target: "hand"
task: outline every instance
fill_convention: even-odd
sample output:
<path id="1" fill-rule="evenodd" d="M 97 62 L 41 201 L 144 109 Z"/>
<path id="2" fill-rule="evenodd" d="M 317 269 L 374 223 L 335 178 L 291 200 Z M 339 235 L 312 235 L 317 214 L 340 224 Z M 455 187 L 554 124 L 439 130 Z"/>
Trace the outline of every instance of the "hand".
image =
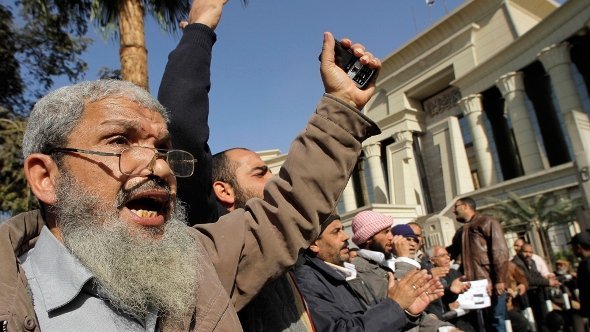
<path id="1" fill-rule="evenodd" d="M 403 236 L 399 235 L 394 235 L 393 238 L 392 243 L 394 247 L 394 253 L 399 257 L 410 257 L 410 242 L 406 240 Z"/>
<path id="2" fill-rule="evenodd" d="M 515 290 L 508 288 L 506 290 L 507 295 L 512 298 L 515 298 L 518 294 L 518 289 Z"/>
<path id="3" fill-rule="evenodd" d="M 449 273 L 449 268 L 447 267 L 433 267 L 430 271 L 433 277 L 437 277 L 441 278 L 445 276 Z"/>
<path id="4" fill-rule="evenodd" d="M 413 315 L 417 315 L 424 311 L 427 306 L 433 301 L 440 298 L 444 295 L 444 289 L 438 278 L 433 278 L 428 281 L 430 288 L 425 292 L 420 294 L 413 304 L 406 310 Z"/>
<path id="5" fill-rule="evenodd" d="M 320 57 L 321 61 L 320 69 L 325 92 L 330 94 L 358 109 L 361 110 L 374 94 L 375 90 L 375 78 L 369 83 L 368 87 L 364 90 L 359 89 L 343 70 L 336 65 L 334 49 L 335 45 L 335 39 L 331 33 L 325 31 L 322 52 Z M 381 68 L 381 61 L 365 50 L 364 46 L 360 44 L 353 44 L 351 40 L 342 38 L 341 43 L 344 48 L 351 48 L 355 56 L 359 57 L 362 64 L 378 70 Z"/>
<path id="6" fill-rule="evenodd" d="M 214 31 L 220 20 L 223 6 L 227 3 L 228 0 L 193 0 L 190 11 L 188 23 L 200 23 L 206 25 Z M 187 25 L 181 22 L 181 28 L 183 28 Z"/>
<path id="7" fill-rule="evenodd" d="M 470 289 L 471 284 L 469 282 L 465 282 L 466 278 L 465 276 L 461 276 L 461 277 L 454 279 L 451 284 L 450 289 L 454 294 L 461 294 L 465 292 L 469 289 Z"/>
<path id="8" fill-rule="evenodd" d="M 561 284 L 557 279 L 553 278 L 551 279 L 549 279 L 549 285 L 552 287 L 557 287 L 561 285 Z"/>
<path id="9" fill-rule="evenodd" d="M 437 278 L 433 278 L 424 271 L 412 270 L 405 277 L 395 282 L 393 275 L 390 272 L 388 297 L 395 301 L 404 309 L 414 315 L 421 313 L 431 301 L 439 298 L 443 295 L 444 290 Z"/>
<path id="10" fill-rule="evenodd" d="M 505 287 L 504 283 L 496 283 L 495 286 L 495 291 L 497 295 L 501 295 L 504 294 L 506 288 Z"/>

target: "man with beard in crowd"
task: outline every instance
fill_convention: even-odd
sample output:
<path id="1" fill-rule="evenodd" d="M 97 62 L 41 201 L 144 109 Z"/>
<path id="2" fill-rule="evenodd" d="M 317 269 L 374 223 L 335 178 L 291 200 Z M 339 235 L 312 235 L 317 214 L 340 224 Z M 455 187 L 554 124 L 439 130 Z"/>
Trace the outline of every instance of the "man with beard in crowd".
<path id="1" fill-rule="evenodd" d="M 352 241 L 361 248 L 358 257 L 352 260 L 358 276 L 363 282 L 351 283 L 351 286 L 365 305 L 369 307 L 381 301 L 387 297 L 389 275 L 395 271 L 394 275 L 395 279 L 401 279 L 411 271 L 416 271 L 421 266 L 410 257 L 410 246 L 417 247 L 415 242 L 410 241 L 402 235 L 392 235 L 393 217 L 369 210 L 359 213 L 353 218 L 352 223 L 353 236 Z M 421 314 L 418 322 L 419 326 L 412 329 L 423 331 L 436 331 L 442 326 L 453 326 L 444 322 L 431 315 Z M 394 227 L 402 226 L 406 233 L 413 231 L 408 224 L 402 224 Z M 395 250 L 397 256 L 392 255 Z"/>
<path id="2" fill-rule="evenodd" d="M 456 232 L 452 240 L 452 244 L 446 248 L 452 259 L 456 259 L 460 254 L 461 258 L 460 272 L 464 274 L 468 281 L 486 279 L 488 283 L 488 293 L 491 298 L 491 306 L 484 317 L 485 326 L 490 327 L 492 331 L 505 332 L 506 305 L 505 280 L 507 280 L 508 264 L 508 249 L 500 223 L 493 217 L 481 214 L 477 211 L 475 201 L 469 197 L 457 199 L 454 205 L 454 212 L 457 221 L 463 224 Z"/>
<path id="3" fill-rule="evenodd" d="M 550 272 L 549 268 L 545 260 L 540 256 L 535 253 L 530 257 L 534 261 L 538 271 L 544 277 L 549 278 L 554 276 L 554 274 Z M 515 257 L 521 250 L 521 248 L 525 243 L 524 239 L 519 238 L 514 241 L 513 246 L 513 247 L 515 251 Z"/>
<path id="4" fill-rule="evenodd" d="M 433 300 L 442 295 L 442 289 L 438 280 L 432 278 L 423 271 L 414 270 L 409 272 L 405 278 L 395 281 L 391 272 L 387 277 L 386 295 L 381 299 L 377 299 L 368 307 L 361 299 L 352 284 L 363 284 L 364 280 L 358 277 L 354 266 L 348 263 L 349 257 L 348 238 L 339 216 L 334 215 L 321 225 L 320 235 L 309 247 L 303 255 L 295 270 L 295 278 L 308 304 L 315 327 L 317 331 L 363 331 L 380 332 L 399 331 L 411 323 L 416 324 L 424 308 Z"/>
<path id="5" fill-rule="evenodd" d="M 237 313 L 244 331 L 270 332 L 289 331 L 313 331 L 312 323 L 304 303 L 302 295 L 296 286 L 291 273 L 288 272 L 265 285 L 255 298 Z M 272 172 L 256 152 L 243 148 L 233 148 L 215 154 L 212 159 L 213 192 L 218 202 L 222 208 L 218 211 L 223 215 L 246 206 L 246 202 L 252 198 L 263 198 L 265 184 L 272 178 Z"/>
<path id="6" fill-rule="evenodd" d="M 528 299 L 528 303 L 532 309 L 535 321 L 538 327 L 537 331 L 545 331 L 545 317 L 547 316 L 548 312 L 545 305 L 546 297 L 545 287 L 556 287 L 561 284 L 554 278 L 547 278 L 541 275 L 537 268 L 535 263 L 532 258 L 533 253 L 533 248 L 531 244 L 525 242 L 521 247 L 519 252 L 511 261 L 520 268 L 525 274 L 528 283 L 528 287 L 526 291 L 526 295 Z"/>
<path id="7" fill-rule="evenodd" d="M 232 148 L 213 155 L 212 173 L 213 185 L 213 190 L 218 202 L 224 207 L 225 213 L 230 212 L 236 209 L 245 207 L 246 203 L 250 198 L 257 197 L 262 198 L 264 186 L 272 176 L 272 174 L 269 168 L 256 152 L 250 150 L 245 148 Z"/>
<path id="8" fill-rule="evenodd" d="M 251 200 L 244 210 L 239 210 L 216 223 L 190 228 L 185 226 L 186 218 L 176 197 L 176 177 L 187 177 L 193 174 L 194 158 L 189 152 L 172 149 L 166 110 L 145 91 L 129 83 L 117 81 L 85 82 L 53 91 L 36 104 L 30 116 L 23 144 L 25 174 L 35 196 L 39 199 L 42 209 L 18 215 L 0 226 L 1 272 L 0 321 L 7 330 L 122 330 L 240 330 L 235 311 L 241 309 L 269 279 L 293 264 L 297 254 L 317 232 L 319 225 L 332 211 L 358 157 L 363 140 L 380 130 L 359 111 L 373 94 L 374 86 L 360 91 L 343 71 L 334 64 L 334 40 L 331 34 L 325 33 L 321 67 L 326 93 L 305 131 L 294 143 L 289 159 L 278 176 L 265 187 L 269 201 Z M 352 47 L 364 64 L 378 69 L 381 63 L 361 46 L 344 40 L 345 47 Z M 204 7 L 218 5 L 217 21 L 224 1 L 202 1 Z M 32 251 L 28 242 L 40 233 Z M 12 254 L 21 254 L 22 267 Z M 313 171 L 307 158 L 314 160 Z"/>

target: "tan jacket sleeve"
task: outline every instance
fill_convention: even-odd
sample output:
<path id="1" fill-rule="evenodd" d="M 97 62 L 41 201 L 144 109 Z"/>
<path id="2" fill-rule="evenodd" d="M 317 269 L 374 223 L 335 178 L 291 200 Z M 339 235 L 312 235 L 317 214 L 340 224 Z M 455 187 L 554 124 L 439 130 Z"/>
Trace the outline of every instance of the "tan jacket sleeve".
<path id="1" fill-rule="evenodd" d="M 8 331 L 20 331 L 24 327 L 31 331 L 39 331 L 34 310 L 27 289 L 27 280 L 18 263 L 16 257 L 32 247 L 40 231 L 44 224 L 44 222 L 38 210 L 28 212 L 19 214 L 0 225 L 0 329 L 4 328 Z"/>
<path id="2" fill-rule="evenodd" d="M 294 264 L 300 250 L 307 247 L 311 241 L 317 237 L 320 223 L 335 211 L 338 198 L 346 185 L 360 154 L 362 140 L 380 132 L 379 128 L 360 112 L 326 94 L 303 131 L 292 144 L 287 160 L 279 172 L 265 187 L 264 200 L 254 199 L 248 201 L 246 208 L 237 210 L 223 217 L 217 223 L 194 226 L 200 231 L 200 238 L 212 261 L 223 285 L 230 295 L 237 311 L 241 309 L 263 286 L 270 278 L 278 276 Z"/>

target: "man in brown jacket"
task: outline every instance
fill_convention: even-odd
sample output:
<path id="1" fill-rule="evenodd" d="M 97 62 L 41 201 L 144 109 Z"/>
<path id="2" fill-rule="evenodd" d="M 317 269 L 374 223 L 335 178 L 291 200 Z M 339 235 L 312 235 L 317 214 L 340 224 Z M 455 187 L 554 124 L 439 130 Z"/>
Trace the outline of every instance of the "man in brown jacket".
<path id="1" fill-rule="evenodd" d="M 476 202 L 468 196 L 457 200 L 454 206 L 454 211 L 457 221 L 464 224 L 455 234 L 451 245 L 447 249 L 453 260 L 461 255 L 461 270 L 468 281 L 483 279 L 488 279 L 488 293 L 491 297 L 492 305 L 484 317 L 486 326 L 490 326 L 495 331 L 505 332 L 506 301 L 505 286 L 504 282 L 507 278 L 509 256 L 507 244 L 501 226 L 497 220 L 490 216 L 479 214 L 476 209 Z"/>
<path id="2" fill-rule="evenodd" d="M 191 176 L 195 160 L 185 151 L 172 149 L 167 126 L 168 114 L 162 106 L 144 91 L 129 83 L 114 81 L 85 82 L 50 93 L 37 103 L 30 117 L 24 144 L 24 170 L 31 189 L 43 208 L 19 215 L 0 225 L 0 327 L 10 331 L 69 330 L 102 331 L 166 330 L 227 331 L 241 330 L 236 314 L 269 280 L 294 264 L 298 252 L 317 236 L 320 224 L 332 212 L 358 158 L 363 140 L 379 132 L 379 128 L 359 111 L 374 93 L 374 85 L 361 91 L 334 62 L 334 37 L 326 32 L 320 66 L 326 93 L 304 131 L 294 142 L 284 167 L 265 187 L 265 200 L 252 199 L 244 207 L 222 217 L 218 223 L 186 227 L 181 205 L 176 199 L 176 177 Z M 378 69 L 381 63 L 359 45 L 343 39 L 345 47 L 352 47 L 363 63 Z M 30 250 L 30 241 L 36 238 L 35 248 Z"/>

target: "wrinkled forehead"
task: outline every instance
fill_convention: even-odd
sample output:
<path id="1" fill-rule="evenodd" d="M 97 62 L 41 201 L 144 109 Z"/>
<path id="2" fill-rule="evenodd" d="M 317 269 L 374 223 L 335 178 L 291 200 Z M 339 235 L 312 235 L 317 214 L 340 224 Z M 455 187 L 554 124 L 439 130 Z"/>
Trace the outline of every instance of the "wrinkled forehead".
<path id="1" fill-rule="evenodd" d="M 119 134 L 132 135 L 137 138 L 148 137 L 152 137 L 161 140 L 169 138 L 168 130 L 166 120 L 162 114 L 156 110 L 151 109 L 135 101 L 121 97 L 114 97 L 85 103 L 82 115 L 71 134 L 70 138 L 76 133 L 80 133 L 83 137 L 93 133 L 98 135 Z"/>

